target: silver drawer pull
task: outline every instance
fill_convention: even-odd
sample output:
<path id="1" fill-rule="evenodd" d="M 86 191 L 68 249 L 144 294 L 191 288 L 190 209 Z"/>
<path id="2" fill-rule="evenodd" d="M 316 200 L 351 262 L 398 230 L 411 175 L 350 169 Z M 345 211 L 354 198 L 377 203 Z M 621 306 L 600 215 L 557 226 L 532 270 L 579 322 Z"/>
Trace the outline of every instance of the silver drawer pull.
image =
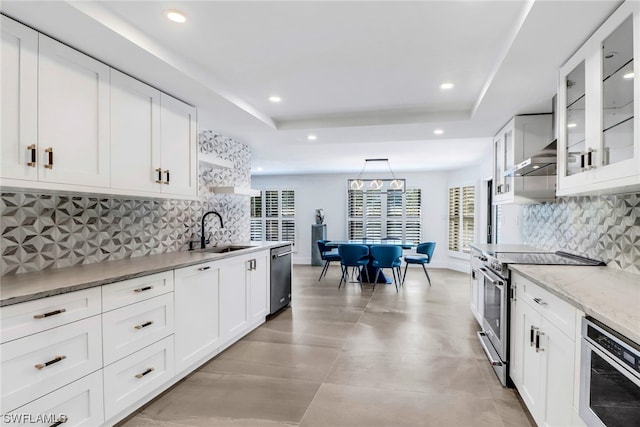
<path id="1" fill-rule="evenodd" d="M 135 377 L 139 379 L 144 377 L 146 375 L 154 371 L 154 368 L 148 368 L 148 369 L 141 373 L 135 375 Z"/>
<path id="2" fill-rule="evenodd" d="M 41 319 L 59 314 L 66 312 L 66 309 L 62 308 L 64 309 L 61 309 L 46 313 L 42 314 L 34 315 L 33 318 L 36 319 Z"/>
<path id="3" fill-rule="evenodd" d="M 204 267 L 198 268 L 199 271 L 203 271 L 207 270 L 211 268 L 210 266 L 206 266 Z"/>
<path id="4" fill-rule="evenodd" d="M 545 306 L 549 304 L 545 302 L 540 298 L 533 298 L 533 301 L 540 305 Z"/>
<path id="5" fill-rule="evenodd" d="M 51 427 L 57 427 L 67 422 L 68 421 L 68 417 L 65 415 L 61 415 L 55 423 L 50 426 Z"/>
<path id="6" fill-rule="evenodd" d="M 36 368 L 40 370 L 46 367 L 59 362 L 66 358 L 66 356 L 62 355 L 63 356 L 58 356 L 51 360 L 42 364 L 36 364 L 35 367 Z"/>
<path id="7" fill-rule="evenodd" d="M 145 287 L 134 289 L 134 292 L 138 293 L 150 290 L 154 289 L 153 288 L 153 286 L 147 286 Z"/>
<path id="8" fill-rule="evenodd" d="M 148 321 L 140 325 L 136 325 L 135 328 L 136 329 L 142 329 L 153 324 L 153 321 Z"/>

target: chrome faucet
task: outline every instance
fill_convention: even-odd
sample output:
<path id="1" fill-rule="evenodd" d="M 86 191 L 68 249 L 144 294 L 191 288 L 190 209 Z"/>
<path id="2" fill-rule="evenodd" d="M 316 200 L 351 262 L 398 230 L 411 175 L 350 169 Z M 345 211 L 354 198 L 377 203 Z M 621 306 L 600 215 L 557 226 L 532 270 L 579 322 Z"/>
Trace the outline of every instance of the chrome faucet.
<path id="1" fill-rule="evenodd" d="M 206 247 L 205 230 L 205 220 L 207 216 L 211 214 L 215 214 L 219 219 L 221 228 L 224 228 L 222 216 L 217 212 L 215 211 L 208 211 L 202 216 L 201 225 L 201 249 L 205 249 Z"/>

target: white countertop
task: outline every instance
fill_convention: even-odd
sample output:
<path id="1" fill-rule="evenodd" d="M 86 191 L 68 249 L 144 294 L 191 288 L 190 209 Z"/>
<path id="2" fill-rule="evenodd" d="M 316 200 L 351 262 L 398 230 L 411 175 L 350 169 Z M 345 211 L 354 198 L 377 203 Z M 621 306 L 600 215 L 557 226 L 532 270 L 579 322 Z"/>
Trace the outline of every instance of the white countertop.
<path id="1" fill-rule="evenodd" d="M 626 272 L 607 267 L 535 265 L 514 265 L 509 265 L 510 269 L 519 273 L 573 305 L 588 315 L 596 319 L 640 345 L 640 275 Z"/>
<path id="2" fill-rule="evenodd" d="M 0 307 L 27 301 L 116 282 L 146 275 L 216 260 L 232 257 L 289 244 L 291 242 L 247 242 L 243 243 L 224 244 L 219 246 L 250 246 L 250 248 L 224 253 L 210 253 L 198 251 L 186 251 L 144 256 L 113 261 L 108 261 L 43 271 L 4 276 L 0 277 Z"/>
<path id="3" fill-rule="evenodd" d="M 526 245 L 518 244 L 483 244 L 473 243 L 469 246 L 483 252 L 503 252 L 526 253 L 552 253 L 556 251 L 542 249 Z"/>

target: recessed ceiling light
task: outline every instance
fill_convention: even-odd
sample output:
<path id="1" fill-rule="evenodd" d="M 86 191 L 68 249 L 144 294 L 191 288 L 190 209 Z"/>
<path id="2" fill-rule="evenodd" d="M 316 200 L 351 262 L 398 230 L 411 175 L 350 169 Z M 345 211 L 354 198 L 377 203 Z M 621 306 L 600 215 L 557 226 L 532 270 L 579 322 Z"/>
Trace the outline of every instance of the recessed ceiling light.
<path id="1" fill-rule="evenodd" d="M 629 72 L 631 73 L 624 74 L 623 77 L 625 79 L 633 79 L 634 77 L 634 72 Z"/>
<path id="2" fill-rule="evenodd" d="M 307 137 L 308 140 L 316 140 L 317 138 L 318 137 L 314 134 L 309 134 Z"/>
<path id="3" fill-rule="evenodd" d="M 176 10 L 170 10 L 166 12 L 166 14 L 167 18 L 172 21 L 178 23 L 182 23 L 186 22 L 186 16 L 183 12 Z"/>
<path id="4" fill-rule="evenodd" d="M 454 86 L 454 84 L 449 82 L 445 82 L 440 85 L 440 88 L 443 90 L 448 90 L 453 88 Z"/>
<path id="5" fill-rule="evenodd" d="M 257 166 L 256 171 L 261 172 L 259 171 L 263 171 L 263 168 L 262 167 L 258 167 Z"/>
<path id="6" fill-rule="evenodd" d="M 541 167 L 538 165 L 534 165 L 533 164 L 532 169 L 537 169 Z"/>
<path id="7" fill-rule="evenodd" d="M 433 133 L 437 135 L 442 135 L 444 132 L 444 130 L 442 129 L 435 129 Z"/>
<path id="8" fill-rule="evenodd" d="M 277 96 L 271 96 L 268 98 L 270 102 L 275 103 L 277 103 L 281 102 L 281 97 Z"/>
<path id="9" fill-rule="evenodd" d="M 567 128 L 573 128 L 577 126 L 577 124 L 575 123 L 568 123 L 567 126 Z"/>

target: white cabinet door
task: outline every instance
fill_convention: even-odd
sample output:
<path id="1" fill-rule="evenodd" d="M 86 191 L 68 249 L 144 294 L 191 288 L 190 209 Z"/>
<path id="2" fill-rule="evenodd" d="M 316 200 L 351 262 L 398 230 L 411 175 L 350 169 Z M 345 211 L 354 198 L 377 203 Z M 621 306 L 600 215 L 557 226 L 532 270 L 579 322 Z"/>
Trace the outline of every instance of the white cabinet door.
<path id="1" fill-rule="evenodd" d="M 539 348 L 543 354 L 542 373 L 545 393 L 543 397 L 544 411 L 543 415 L 544 425 L 561 427 L 572 425 L 573 409 L 574 381 L 575 342 L 568 337 L 552 324 L 543 318 L 541 324 L 542 340 Z"/>
<path id="2" fill-rule="evenodd" d="M 20 179 L 37 180 L 37 158 L 32 163 L 32 153 L 37 156 L 37 93 L 38 33 L 4 16 L 0 16 L 2 25 L 0 50 L 1 58 L 0 66 L 1 78 L 1 145 L 0 173 L 2 177 Z"/>
<path id="3" fill-rule="evenodd" d="M 104 187 L 109 187 L 109 67 L 44 35 L 39 35 L 38 98 L 39 180 L 54 183 Z"/>
<path id="4" fill-rule="evenodd" d="M 542 374 L 542 362 L 540 352 L 536 352 L 535 342 L 536 332 L 540 332 L 541 316 L 520 298 L 516 303 L 518 316 L 519 318 L 517 322 L 521 328 L 519 331 L 521 341 L 520 343 L 519 352 L 516 356 L 517 363 L 521 363 L 522 373 L 521 380 L 521 384 L 518 390 L 523 400 L 536 420 L 540 419 L 539 409 L 542 407 L 540 402 L 542 394 L 543 379 Z"/>
<path id="5" fill-rule="evenodd" d="M 205 357 L 214 355 L 220 342 L 219 296 L 220 271 L 215 263 L 207 263 L 175 270 L 175 313 L 176 317 L 175 330 L 176 372 L 180 373 L 186 369 L 191 368 Z"/>
<path id="6" fill-rule="evenodd" d="M 111 70 L 111 187 L 120 189 L 137 191 L 160 192 L 162 184 L 158 182 L 158 171 L 161 167 L 160 158 L 160 92 L 155 89 L 116 70 Z"/>
<path id="7" fill-rule="evenodd" d="M 197 167 L 197 143 L 196 112 L 195 108 L 165 94 L 161 94 L 161 160 L 162 192 L 170 194 L 189 196 L 196 196 L 198 190 Z"/>
<path id="8" fill-rule="evenodd" d="M 102 371 L 97 371 L 38 399 L 2 417 L 2 426 L 12 426 L 49 427 L 59 422 L 61 426 L 67 427 L 74 426 L 95 427 L 103 424 L 104 420 L 103 395 L 103 378 Z"/>
<path id="9" fill-rule="evenodd" d="M 221 340 L 223 346 L 230 344 L 237 338 L 242 336 L 248 330 L 249 315 L 247 281 L 247 271 L 250 267 L 249 257 L 235 257 L 226 260 L 220 268 L 220 316 Z"/>
<path id="10" fill-rule="evenodd" d="M 269 311 L 269 272 L 268 268 L 270 251 L 256 253 L 252 257 L 253 265 L 249 271 L 250 279 L 250 319 L 252 325 L 257 325 L 263 323 Z"/>
<path id="11" fill-rule="evenodd" d="M 558 195 L 567 195 L 587 193 L 609 193 L 637 191 L 640 187 L 640 128 L 639 124 L 640 106 L 640 83 L 633 73 L 634 65 L 640 58 L 640 9 L 640 2 L 626 0 L 612 15 L 560 69 L 558 95 Z"/>

